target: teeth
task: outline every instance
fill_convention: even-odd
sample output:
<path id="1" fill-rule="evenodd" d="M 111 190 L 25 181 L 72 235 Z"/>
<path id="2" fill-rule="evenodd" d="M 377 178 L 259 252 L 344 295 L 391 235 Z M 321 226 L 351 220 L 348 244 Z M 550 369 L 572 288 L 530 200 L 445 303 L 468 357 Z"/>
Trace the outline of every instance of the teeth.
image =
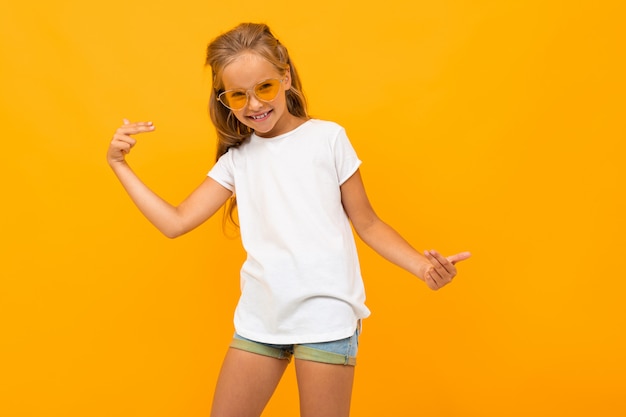
<path id="1" fill-rule="evenodd" d="M 250 116 L 254 119 L 260 119 L 266 117 L 268 114 L 268 112 L 266 112 L 262 114 L 257 116 Z"/>

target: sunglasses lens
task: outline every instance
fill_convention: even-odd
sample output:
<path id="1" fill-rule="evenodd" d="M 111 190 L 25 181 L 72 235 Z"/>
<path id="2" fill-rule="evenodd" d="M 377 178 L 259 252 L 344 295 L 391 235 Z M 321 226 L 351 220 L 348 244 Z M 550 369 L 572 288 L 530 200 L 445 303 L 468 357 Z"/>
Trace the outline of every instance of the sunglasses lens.
<path id="1" fill-rule="evenodd" d="M 223 103 L 227 107 L 233 110 L 241 110 L 246 106 L 248 99 L 248 91 L 241 89 L 239 90 L 231 90 L 221 93 L 218 97 L 219 101 Z M 270 101 L 276 98 L 280 90 L 280 80 L 270 79 L 257 84 L 254 88 L 254 93 L 257 98 L 264 101 Z"/>
<path id="2" fill-rule="evenodd" d="M 271 79 L 263 82 L 257 85 L 254 90 L 256 96 L 260 99 L 265 101 L 269 101 L 273 100 L 277 96 L 280 89 L 280 80 Z"/>
<path id="3" fill-rule="evenodd" d="M 228 107 L 234 110 L 239 110 L 246 106 L 247 100 L 247 96 L 246 92 L 242 90 L 241 91 L 233 90 L 235 91 L 230 91 L 223 93 L 220 97 L 220 101 Z"/>

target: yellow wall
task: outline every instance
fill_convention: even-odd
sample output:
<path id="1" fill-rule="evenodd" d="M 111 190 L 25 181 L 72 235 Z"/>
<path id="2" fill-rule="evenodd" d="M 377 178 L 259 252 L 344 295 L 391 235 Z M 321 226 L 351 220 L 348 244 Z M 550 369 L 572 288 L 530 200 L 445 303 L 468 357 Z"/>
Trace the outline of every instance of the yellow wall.
<path id="1" fill-rule="evenodd" d="M 360 245 L 371 316 L 364 324 L 352 416 L 625 416 L 626 352 L 624 181 L 625 122 L 625 10 L 620 1 L 432 1 L 392 0 L 379 3 L 320 0 L 314 2 L 242 1 L 237 2 L 116 0 L 96 3 L 74 0 L 40 3 L 10 1 L 0 7 L 0 87 L 2 208 L 0 266 L 0 411 L 1 417 L 207 416 L 220 362 L 232 333 L 231 315 L 238 296 L 238 269 L 243 257 L 238 241 L 222 236 L 219 217 L 174 242 L 159 235 L 130 203 L 104 161 L 108 141 L 123 118 L 154 121 L 158 131 L 144 137 L 129 159 L 142 178 L 169 201 L 178 202 L 202 179 L 212 164 L 215 139 L 206 111 L 208 78 L 202 62 L 208 40 L 242 21 L 266 21 L 287 46 L 300 70 L 313 115 L 343 123 L 364 163 L 362 172 L 376 210 L 420 249 L 473 252 L 453 286 L 433 293 L 420 282 Z M 266 416 L 296 415 L 298 397 L 291 368 L 267 410 Z"/>

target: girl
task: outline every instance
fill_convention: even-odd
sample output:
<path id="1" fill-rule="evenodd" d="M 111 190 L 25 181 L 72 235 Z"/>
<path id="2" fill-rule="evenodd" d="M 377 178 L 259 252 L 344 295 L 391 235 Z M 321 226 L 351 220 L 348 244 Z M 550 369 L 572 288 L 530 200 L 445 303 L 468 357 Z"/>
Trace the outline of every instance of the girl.
<path id="1" fill-rule="evenodd" d="M 219 142 L 216 163 L 204 181 L 177 207 L 170 205 L 145 186 L 126 163 L 125 156 L 137 142 L 132 135 L 154 131 L 152 122 L 125 122 L 114 134 L 107 156 L 110 166 L 138 208 L 166 236 L 173 238 L 190 231 L 208 219 L 226 203 L 231 216 L 236 196 L 242 241 L 248 256 L 241 269 L 241 296 L 235 314 L 235 333 L 221 370 L 215 392 L 211 417 L 259 417 L 292 357 L 295 361 L 302 417 L 346 417 L 349 411 L 360 323 L 368 314 L 351 223 L 360 238 L 383 257 L 421 278 L 429 288 L 436 290 L 451 282 L 456 273 L 455 263 L 468 258 L 467 252 L 445 257 L 435 251 L 417 252 L 393 229 L 377 217 L 368 200 L 359 171 L 360 162 L 343 129 L 335 123 L 309 118 L 298 74 L 285 48 L 264 24 L 242 24 L 217 38 L 208 46 L 207 61 L 213 76 L 210 111 Z"/>

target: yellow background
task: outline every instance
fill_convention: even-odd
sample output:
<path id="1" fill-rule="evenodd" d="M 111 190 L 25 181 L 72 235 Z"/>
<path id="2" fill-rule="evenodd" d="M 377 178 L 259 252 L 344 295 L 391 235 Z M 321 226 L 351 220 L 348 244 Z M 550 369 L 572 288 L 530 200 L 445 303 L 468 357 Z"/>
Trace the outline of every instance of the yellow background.
<path id="1" fill-rule="evenodd" d="M 456 283 L 438 292 L 359 245 L 372 316 L 365 323 L 353 400 L 353 416 L 626 416 L 624 227 L 625 75 L 625 10 L 620 1 L 413 1 L 358 2 L 202 1 L 159 2 L 142 0 L 93 2 L 73 0 L 39 3 L 11 1 L 0 6 L 0 83 L 2 214 L 0 302 L 0 415 L 4 417 L 207 416 L 219 367 L 232 333 L 232 312 L 238 296 L 238 270 L 244 255 L 238 240 L 223 236 L 219 215 L 179 240 L 164 239 L 134 208 L 105 163 L 106 147 L 122 118 L 154 121 L 157 131 L 144 137 L 128 159 L 143 179 L 167 200 L 177 203 L 202 180 L 214 160 L 215 136 L 207 114 L 208 74 L 203 65 L 206 43 L 241 21 L 265 21 L 289 48 L 303 79 L 313 116 L 343 123 L 362 160 L 364 181 L 376 210 L 420 250 L 434 248 L 448 254 L 471 249 L 474 257 L 461 265 Z M 266 416 L 297 415 L 297 392 L 291 367 L 267 409 Z"/>

